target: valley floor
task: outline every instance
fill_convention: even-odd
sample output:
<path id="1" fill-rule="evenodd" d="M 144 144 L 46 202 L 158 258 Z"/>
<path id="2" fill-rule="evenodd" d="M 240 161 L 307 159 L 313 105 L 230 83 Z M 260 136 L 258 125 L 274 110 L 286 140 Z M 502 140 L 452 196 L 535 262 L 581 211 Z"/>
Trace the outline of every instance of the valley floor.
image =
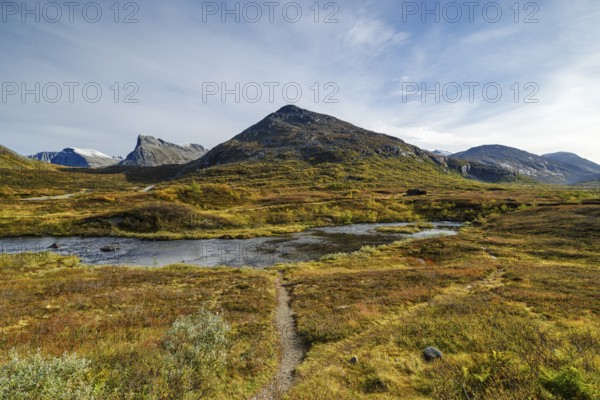
<path id="1" fill-rule="evenodd" d="M 46 254 L 4 256 L 0 257 L 0 398 L 78 399 L 83 398 L 109 399 L 250 398 L 268 386 L 279 369 L 281 329 L 278 325 L 276 282 L 279 272 L 289 293 L 296 331 L 307 351 L 296 371 L 294 383 L 284 397 L 290 399 L 595 399 L 600 397 L 600 250 L 600 205 L 565 204 L 523 208 L 518 211 L 490 216 L 478 225 L 463 228 L 459 235 L 364 248 L 353 254 L 333 254 L 314 262 L 284 265 L 266 270 L 234 269 L 207 269 L 179 266 L 156 269 L 81 266 L 77 259 Z M 431 345 L 442 351 L 444 359 L 426 363 L 421 351 Z"/>

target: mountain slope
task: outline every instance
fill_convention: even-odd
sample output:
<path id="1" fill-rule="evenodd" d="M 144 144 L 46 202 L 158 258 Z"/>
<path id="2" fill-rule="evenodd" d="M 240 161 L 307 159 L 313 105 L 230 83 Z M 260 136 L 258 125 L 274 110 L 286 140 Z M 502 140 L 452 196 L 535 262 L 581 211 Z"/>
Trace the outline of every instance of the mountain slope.
<path id="1" fill-rule="evenodd" d="M 95 150 L 90 149 L 66 148 L 59 152 L 42 152 L 29 156 L 30 158 L 58 165 L 81 168 L 98 168 L 111 166 L 116 164 L 117 160 L 107 155 Z"/>
<path id="2" fill-rule="evenodd" d="M 20 155 L 5 147 L 0 145 L 0 168 L 13 169 L 52 169 L 45 164 Z"/>
<path id="3" fill-rule="evenodd" d="M 572 184 L 587 179 L 592 175 L 578 167 L 548 158 L 540 156 L 518 149 L 500 145 L 486 145 L 473 148 L 466 151 L 454 154 L 450 158 L 480 163 L 513 172 L 535 180 L 539 182 L 555 184 Z"/>
<path id="4" fill-rule="evenodd" d="M 600 165 L 588 160 L 581 157 L 576 154 L 567 152 L 558 152 L 556 153 L 546 154 L 541 157 L 559 162 L 563 164 L 569 165 L 582 171 L 582 173 L 600 174 Z"/>
<path id="5" fill-rule="evenodd" d="M 202 146 L 197 144 L 183 145 L 179 145 L 171 143 L 149 136 L 140 135 L 137 141 L 136 148 L 122 161 L 118 164 L 125 166 L 150 167 L 165 165 L 184 164 L 196 160 L 206 154 L 206 149 Z"/>

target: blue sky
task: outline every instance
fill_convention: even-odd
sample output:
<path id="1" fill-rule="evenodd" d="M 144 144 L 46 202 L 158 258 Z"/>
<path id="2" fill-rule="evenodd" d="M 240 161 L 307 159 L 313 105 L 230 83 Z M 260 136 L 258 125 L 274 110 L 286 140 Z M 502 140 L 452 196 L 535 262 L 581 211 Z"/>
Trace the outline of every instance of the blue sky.
<path id="1" fill-rule="evenodd" d="M 23 154 L 69 147 L 93 148 L 111 155 L 126 155 L 133 147 L 138 134 L 152 135 L 177 143 L 197 143 L 213 148 L 292 100 L 301 107 L 329 114 L 366 128 L 394 135 L 423 148 L 457 151 L 484 144 L 505 144 L 539 154 L 569 150 L 600 163 L 600 2 L 593 0 L 519 2 L 516 16 L 514 1 L 476 2 L 472 19 L 466 2 L 321 1 L 316 15 L 313 1 L 275 2 L 271 9 L 262 2 L 239 2 L 239 23 L 231 13 L 222 22 L 222 2 L 168 1 L 120 2 L 117 16 L 112 1 L 98 2 L 103 15 L 94 23 L 96 9 L 84 0 L 73 11 L 73 22 L 69 22 L 69 9 L 60 2 L 62 15 L 42 1 L 39 11 L 27 14 L 18 1 L 16 10 L 4 4 L 0 18 L 1 83 L 0 110 L 0 143 Z M 239 102 L 233 93 L 224 97 L 207 91 L 223 84 L 234 92 L 239 82 Z M 72 103 L 65 82 L 74 82 Z M 438 14 L 424 14 L 423 3 L 428 10 L 440 9 Z M 103 91 L 97 102 L 93 102 L 97 86 Z M 436 102 L 435 87 L 439 82 L 440 99 Z M 124 102 L 128 93 L 137 103 Z M 62 96 L 57 98 L 56 84 L 62 89 Z M 27 2 L 29 10 L 35 10 L 35 2 Z M 235 10 L 236 2 L 229 2 L 226 7 Z M 22 97 L 23 83 L 30 93 Z M 87 83 L 87 99 L 81 91 Z M 269 99 L 269 87 L 273 88 L 273 99 Z M 259 8 L 263 17 L 255 18 Z M 456 101 L 459 88 L 463 96 Z M 287 84 L 287 99 L 282 91 Z M 296 96 L 298 86 L 303 95 Z"/>

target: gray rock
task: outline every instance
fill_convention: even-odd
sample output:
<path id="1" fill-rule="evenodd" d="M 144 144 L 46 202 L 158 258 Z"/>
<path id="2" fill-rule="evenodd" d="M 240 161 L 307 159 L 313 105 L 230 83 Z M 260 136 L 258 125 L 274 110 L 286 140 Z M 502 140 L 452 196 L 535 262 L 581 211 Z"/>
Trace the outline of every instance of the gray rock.
<path id="1" fill-rule="evenodd" d="M 358 362 L 358 357 L 356 356 L 354 356 L 348 361 L 352 364 L 357 364 Z"/>
<path id="2" fill-rule="evenodd" d="M 59 249 L 60 247 L 61 246 L 57 243 L 54 243 L 47 248 L 52 249 Z"/>
<path id="3" fill-rule="evenodd" d="M 118 164 L 125 166 L 142 167 L 152 167 L 164 165 L 186 164 L 186 163 L 197 160 L 204 155 L 208 151 L 202 146 L 197 144 L 179 145 L 171 143 L 149 136 L 139 135 L 136 148 L 122 161 Z"/>
<path id="4" fill-rule="evenodd" d="M 427 347 L 427 348 L 423 350 L 423 357 L 424 357 L 426 361 L 433 361 L 437 359 L 441 359 L 443 358 L 443 354 L 441 351 L 434 347 Z"/>

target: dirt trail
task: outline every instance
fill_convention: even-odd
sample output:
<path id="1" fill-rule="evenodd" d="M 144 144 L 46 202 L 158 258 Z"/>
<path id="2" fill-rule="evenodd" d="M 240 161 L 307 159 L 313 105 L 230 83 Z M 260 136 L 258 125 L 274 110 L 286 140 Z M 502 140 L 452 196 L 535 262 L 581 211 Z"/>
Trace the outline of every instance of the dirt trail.
<path id="1" fill-rule="evenodd" d="M 40 201 L 53 200 L 68 199 L 80 194 L 84 192 L 76 192 L 78 193 L 73 193 L 61 195 L 53 196 L 46 196 L 38 197 L 20 199 L 23 201 Z"/>
<path id="2" fill-rule="evenodd" d="M 276 319 L 276 324 L 280 339 L 281 357 L 276 375 L 272 381 L 257 394 L 250 399 L 253 400 L 261 400 L 280 399 L 289 389 L 293 385 L 295 367 L 302 362 L 305 353 L 305 349 L 297 333 L 292 311 L 290 307 L 290 299 L 288 291 L 282 283 L 283 278 L 280 273 L 276 281 L 277 300 Z"/>

